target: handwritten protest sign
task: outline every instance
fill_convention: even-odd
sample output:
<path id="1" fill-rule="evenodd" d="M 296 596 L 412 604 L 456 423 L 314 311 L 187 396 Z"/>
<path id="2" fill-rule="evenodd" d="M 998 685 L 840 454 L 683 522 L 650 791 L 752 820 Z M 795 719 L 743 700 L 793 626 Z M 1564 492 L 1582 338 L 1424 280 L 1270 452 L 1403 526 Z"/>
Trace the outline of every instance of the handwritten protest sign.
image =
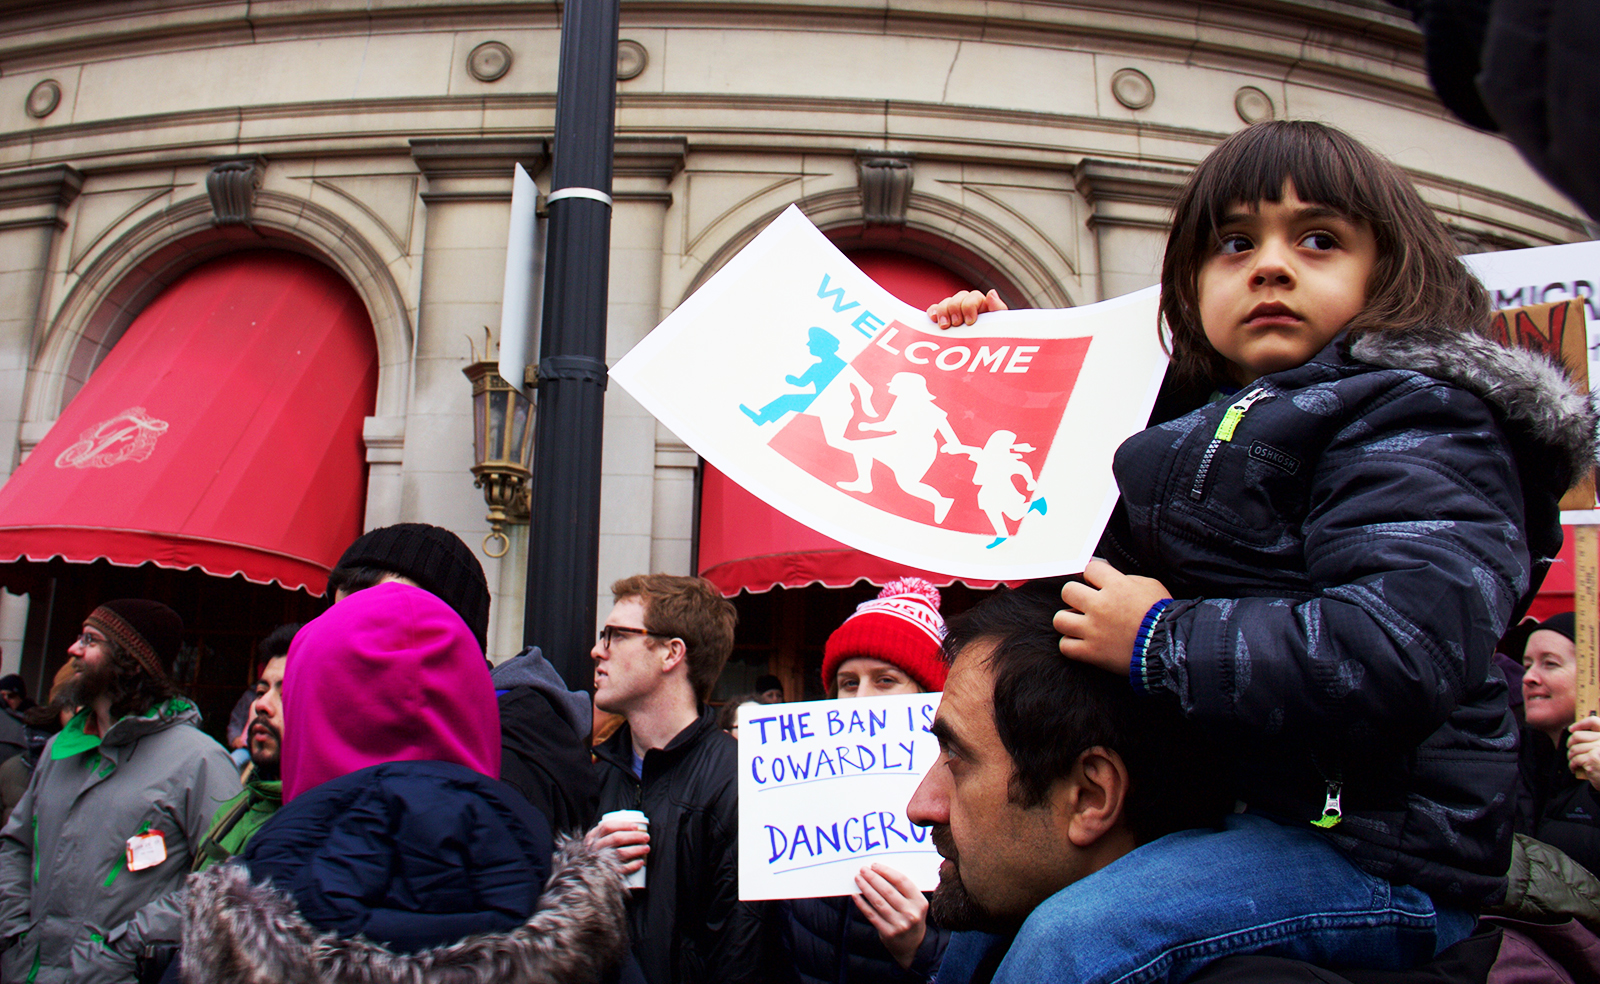
<path id="1" fill-rule="evenodd" d="M 1144 426 L 1168 358 L 1159 346 L 1155 288 L 1081 308 L 987 314 L 974 326 L 941 332 L 919 310 L 901 302 L 860 272 L 792 206 L 611 369 L 611 378 L 713 465 L 765 502 L 817 531 L 863 551 L 921 569 L 957 576 L 1001 580 L 1074 572 L 1084 567 L 1116 501 L 1110 461 L 1118 443 Z"/>
<path id="2" fill-rule="evenodd" d="M 1600 283 L 1600 241 L 1586 242 L 1475 254 L 1461 257 L 1462 261 L 1488 289 L 1492 306 L 1497 309 L 1517 308 L 1572 299 L 1583 300 L 1587 325 L 1587 345 L 1592 376 L 1600 369 L 1600 297 L 1596 294 Z"/>
<path id="3" fill-rule="evenodd" d="M 924 890 L 936 888 L 939 859 L 926 828 L 909 823 L 905 806 L 939 753 L 936 740 L 923 729 L 933 721 L 940 693 L 764 705 L 752 704 L 739 708 L 739 896 L 746 900 L 818 897 L 855 893 L 854 876 L 864 864 L 881 861 L 908 875 Z"/>

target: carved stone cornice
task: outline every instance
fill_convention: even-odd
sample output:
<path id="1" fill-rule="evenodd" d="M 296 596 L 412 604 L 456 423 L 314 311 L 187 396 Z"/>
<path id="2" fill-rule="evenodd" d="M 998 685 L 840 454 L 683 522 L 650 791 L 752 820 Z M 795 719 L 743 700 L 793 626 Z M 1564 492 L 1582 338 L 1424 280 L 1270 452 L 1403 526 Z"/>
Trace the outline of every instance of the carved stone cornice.
<path id="1" fill-rule="evenodd" d="M 673 196 L 667 188 L 672 179 L 684 168 L 687 155 L 687 137 L 656 137 L 620 136 L 615 139 L 613 155 L 613 181 L 612 196 L 614 201 L 648 202 L 664 206 L 670 205 Z"/>
<path id="2" fill-rule="evenodd" d="M 531 175 L 543 170 L 549 159 L 549 139 L 540 137 L 520 138 L 439 138 L 413 139 L 409 141 L 411 155 L 419 170 L 430 179 L 443 178 L 504 177 L 515 163 L 520 163 Z"/>
<path id="3" fill-rule="evenodd" d="M 1078 163 L 1073 172 L 1077 189 L 1093 210 L 1089 220 L 1091 225 L 1116 225 L 1165 231 L 1169 227 L 1171 207 L 1189 175 L 1189 171 L 1127 162 L 1116 162 L 1086 158 Z"/>
<path id="4" fill-rule="evenodd" d="M 614 175 L 618 177 L 650 177 L 668 181 L 683 168 L 687 157 L 687 137 L 649 137 L 619 136 L 614 141 Z"/>
<path id="5" fill-rule="evenodd" d="M 418 169 L 428 180 L 428 188 L 420 195 L 425 203 L 456 201 L 509 201 L 511 196 L 511 177 L 513 166 L 520 163 L 531 176 L 536 176 L 548 165 L 550 141 L 543 137 L 520 138 L 430 138 L 409 140 L 411 155 Z"/>
<path id="6" fill-rule="evenodd" d="M 21 170 L 0 171 L 0 229 L 59 224 L 61 212 L 73 202 L 82 188 L 84 177 L 77 169 L 65 164 Z"/>

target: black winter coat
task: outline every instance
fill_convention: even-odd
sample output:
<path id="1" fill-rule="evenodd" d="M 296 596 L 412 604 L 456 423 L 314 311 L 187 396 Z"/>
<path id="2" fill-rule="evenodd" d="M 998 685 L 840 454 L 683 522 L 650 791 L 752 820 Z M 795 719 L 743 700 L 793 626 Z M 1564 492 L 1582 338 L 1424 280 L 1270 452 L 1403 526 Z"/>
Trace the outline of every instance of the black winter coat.
<path id="1" fill-rule="evenodd" d="M 523 685 L 498 696 L 502 727 L 502 779 L 516 788 L 549 819 L 551 828 L 558 831 L 583 831 L 594 824 L 597 781 L 592 768 L 585 738 L 576 734 L 553 706 L 547 693 Z"/>
<path id="2" fill-rule="evenodd" d="M 451 762 L 409 761 L 372 766 L 316 786 L 283 806 L 250 841 L 242 857 L 253 881 L 267 880 L 293 898 L 301 915 L 313 928 L 349 938 L 360 934 L 395 951 L 411 952 L 454 943 L 470 934 L 507 931 L 523 924 L 533 911 L 550 870 L 552 843 L 547 820 L 508 785 Z"/>
<path id="3" fill-rule="evenodd" d="M 1594 412 L 1543 359 L 1477 338 L 1407 336 L 1338 338 L 1302 367 L 1266 375 L 1239 393 L 1137 434 L 1120 447 L 1113 466 L 1123 496 L 1101 549 L 1118 569 L 1161 579 L 1176 599 L 1156 624 L 1134 676 L 1148 689 L 1171 695 L 1231 751 L 1237 792 L 1252 808 L 1296 824 L 1317 820 L 1334 793 L 1343 817 L 1326 835 L 1364 869 L 1388 880 L 1415 885 L 1447 903 L 1472 907 L 1502 895 L 1509 855 L 1517 738 L 1502 675 L 1490 671 L 1491 655 L 1508 622 L 1525 608 L 1561 542 L 1557 501 L 1578 469 L 1593 461 Z"/>
<path id="4" fill-rule="evenodd" d="M 600 778 L 599 814 L 637 808 L 649 818 L 650 851 L 647 862 L 647 889 L 634 891 L 627 907 L 633 952 L 649 984 L 733 984 L 774 979 L 782 961 L 782 936 L 777 913 L 771 904 L 738 902 L 737 744 L 717 726 L 717 709 L 708 707 L 663 749 L 650 749 L 644 757 L 642 781 L 633 775 L 631 730 L 625 724 L 594 753 Z"/>
<path id="5" fill-rule="evenodd" d="M 1566 734 L 1557 746 L 1544 734 L 1531 728 L 1523 728 L 1520 758 L 1521 782 L 1517 804 L 1516 830 L 1557 848 L 1593 874 L 1600 873 L 1600 797 L 1588 781 L 1575 778 L 1567 767 Z"/>
<path id="6" fill-rule="evenodd" d="M 594 824 L 598 784 L 590 753 L 589 735 L 592 724 L 592 706 L 588 693 L 570 691 L 536 646 L 494 668 L 491 677 L 497 689 L 502 738 L 501 779 L 518 789 L 548 820 L 553 831 L 585 831 Z"/>
<path id="7" fill-rule="evenodd" d="M 930 921 L 910 967 L 904 969 L 887 951 L 878 933 L 849 896 L 789 900 L 782 907 L 787 910 L 791 956 L 801 984 L 915 984 L 926 980 L 937 969 L 950 933 Z"/>

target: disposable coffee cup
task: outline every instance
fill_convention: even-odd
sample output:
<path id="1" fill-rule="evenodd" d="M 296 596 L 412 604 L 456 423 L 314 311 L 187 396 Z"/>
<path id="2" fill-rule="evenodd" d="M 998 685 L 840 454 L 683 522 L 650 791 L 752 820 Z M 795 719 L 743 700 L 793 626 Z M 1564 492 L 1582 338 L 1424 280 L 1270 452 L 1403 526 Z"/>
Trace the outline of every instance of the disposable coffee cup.
<path id="1" fill-rule="evenodd" d="M 614 819 L 631 822 L 639 829 L 648 833 L 649 827 L 649 818 L 639 810 L 618 810 L 605 814 L 601 817 L 602 821 Z M 642 889 L 646 887 L 647 865 L 641 867 L 636 871 L 626 876 L 625 883 L 631 889 Z"/>

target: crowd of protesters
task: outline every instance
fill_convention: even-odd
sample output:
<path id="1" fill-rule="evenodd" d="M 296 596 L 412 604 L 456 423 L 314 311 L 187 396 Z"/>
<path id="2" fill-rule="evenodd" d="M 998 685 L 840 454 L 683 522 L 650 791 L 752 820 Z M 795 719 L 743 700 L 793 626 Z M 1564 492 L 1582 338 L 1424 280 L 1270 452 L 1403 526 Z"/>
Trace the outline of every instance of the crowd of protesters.
<path id="1" fill-rule="evenodd" d="M 1600 718 L 1577 719 L 1575 617 L 1524 618 L 1561 541 L 1558 498 L 1595 464 L 1596 411 L 1543 357 L 1489 341 L 1487 297 L 1457 260 L 1447 232 L 1398 170 L 1341 132 L 1315 123 L 1266 122 L 1231 136 L 1198 167 L 1178 200 L 1160 280 L 1173 361 L 1149 428 L 1123 443 L 1113 466 L 1121 495 L 1095 559 L 1081 575 L 1002 590 L 945 624 L 936 587 L 910 576 L 891 583 L 831 632 L 822 677 L 830 699 L 938 691 L 937 757 L 906 809 L 944 857 L 931 899 L 893 866 L 864 864 L 850 896 L 756 902 L 739 898 L 737 707 L 784 698 L 776 678 L 718 709 L 710 700 L 732 648 L 736 610 L 701 578 L 646 573 L 619 580 L 593 650 L 593 696 L 569 688 L 536 648 L 493 667 L 485 657 L 490 597 L 482 566 L 456 535 L 421 523 L 376 529 L 354 542 L 329 577 L 327 612 L 264 641 L 259 679 L 224 747 L 198 730 L 198 712 L 169 676 L 184 629 L 180 615 L 153 600 L 111 599 L 86 614 L 65 680 L 33 709 L 16 678 L 0 679 L 0 791 L 11 811 L 0 835 L 0 971 L 5 982 L 284 981 L 974 982 L 1595 980 L 1600 971 Z M 1005 308 L 995 293 L 962 292 L 928 309 L 941 329 Z"/>

